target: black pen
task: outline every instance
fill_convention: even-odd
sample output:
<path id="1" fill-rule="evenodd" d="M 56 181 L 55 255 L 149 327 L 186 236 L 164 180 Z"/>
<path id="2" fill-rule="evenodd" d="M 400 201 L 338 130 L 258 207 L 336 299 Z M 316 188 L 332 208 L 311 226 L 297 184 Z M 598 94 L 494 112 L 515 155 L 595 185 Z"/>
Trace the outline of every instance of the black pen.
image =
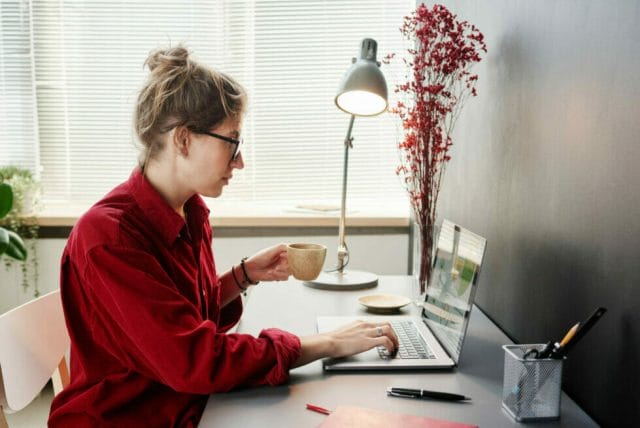
<path id="1" fill-rule="evenodd" d="M 461 395 L 452 393 L 435 391 L 420 389 L 399 388 L 389 387 L 387 390 L 387 394 L 391 396 L 405 398 L 432 399 L 436 399 L 450 401 L 462 401 L 471 400 L 471 398 Z"/>
<path id="2" fill-rule="evenodd" d="M 580 326 L 580 323 L 577 323 L 570 329 L 559 343 L 557 342 L 555 343 L 551 342 L 547 343 L 543 349 L 538 352 L 538 359 L 554 358 L 558 355 L 559 350 L 563 348 L 569 341 L 571 341 Z"/>
<path id="3" fill-rule="evenodd" d="M 551 358 L 561 358 L 565 356 L 572 348 L 576 343 L 580 341 L 593 326 L 602 316 L 607 310 L 607 309 L 603 307 L 598 307 L 594 312 L 580 327 L 577 331 L 567 343 L 561 348 L 552 353 Z"/>

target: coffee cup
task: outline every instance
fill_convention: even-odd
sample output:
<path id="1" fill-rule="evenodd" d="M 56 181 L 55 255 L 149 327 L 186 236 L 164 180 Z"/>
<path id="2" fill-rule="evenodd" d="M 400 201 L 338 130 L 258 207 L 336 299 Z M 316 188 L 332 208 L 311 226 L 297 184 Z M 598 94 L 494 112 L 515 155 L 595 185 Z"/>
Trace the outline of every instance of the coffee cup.
<path id="1" fill-rule="evenodd" d="M 306 243 L 293 243 L 287 245 L 287 251 L 289 267 L 294 277 L 299 280 L 306 281 L 310 281 L 316 279 L 322 270 L 326 255 L 326 247 L 320 244 Z"/>

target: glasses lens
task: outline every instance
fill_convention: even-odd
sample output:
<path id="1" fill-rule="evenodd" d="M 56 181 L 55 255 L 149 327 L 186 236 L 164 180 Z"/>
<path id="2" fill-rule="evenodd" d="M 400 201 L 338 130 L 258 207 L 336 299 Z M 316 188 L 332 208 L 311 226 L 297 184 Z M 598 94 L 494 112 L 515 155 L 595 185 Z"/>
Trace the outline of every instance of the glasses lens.
<path id="1" fill-rule="evenodd" d="M 234 160 L 235 161 L 241 153 L 241 149 L 243 145 L 243 140 L 241 137 L 238 141 L 238 144 L 235 145 L 234 154 L 233 152 L 232 160 Z"/>

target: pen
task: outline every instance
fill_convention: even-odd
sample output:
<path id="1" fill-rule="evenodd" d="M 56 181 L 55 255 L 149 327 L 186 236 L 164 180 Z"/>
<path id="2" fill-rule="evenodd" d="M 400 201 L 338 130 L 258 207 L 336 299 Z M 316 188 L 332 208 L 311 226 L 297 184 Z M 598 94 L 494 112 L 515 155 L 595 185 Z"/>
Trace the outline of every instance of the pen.
<path id="1" fill-rule="evenodd" d="M 557 354 L 556 358 L 561 358 L 569 352 L 572 348 L 593 326 L 602 316 L 607 310 L 607 309 L 603 307 L 598 307 L 595 311 L 581 326 L 568 342 L 560 349 L 555 353 Z"/>
<path id="2" fill-rule="evenodd" d="M 391 387 L 387 389 L 387 394 L 391 396 L 405 398 L 416 398 L 423 399 L 427 398 L 451 401 L 462 401 L 471 400 L 471 398 L 462 395 L 446 392 L 432 391 L 421 389 L 397 388 Z"/>
<path id="3" fill-rule="evenodd" d="M 543 349 L 539 352 L 537 358 L 542 359 L 548 358 L 557 355 L 559 349 L 563 347 L 573 338 L 577 331 L 581 323 L 576 323 L 565 335 L 561 341 L 555 343 L 551 342 L 547 343 Z"/>
<path id="4" fill-rule="evenodd" d="M 327 415 L 331 414 L 331 411 L 321 407 L 310 404 L 306 404 L 306 408 L 309 410 L 313 411 Z"/>

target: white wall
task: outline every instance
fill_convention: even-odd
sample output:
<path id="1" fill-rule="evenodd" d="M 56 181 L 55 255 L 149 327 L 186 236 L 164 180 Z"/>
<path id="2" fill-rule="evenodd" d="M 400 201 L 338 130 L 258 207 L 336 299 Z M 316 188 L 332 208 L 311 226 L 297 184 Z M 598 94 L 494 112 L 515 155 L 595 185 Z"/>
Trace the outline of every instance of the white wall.
<path id="1" fill-rule="evenodd" d="M 407 274 L 409 234 L 384 234 L 380 235 L 360 235 L 346 236 L 351 254 L 350 268 L 370 271 L 380 275 L 389 274 Z M 282 242 L 316 242 L 327 246 L 328 250 L 325 268 L 333 267 L 336 263 L 337 234 L 328 236 L 234 237 L 222 237 L 214 238 L 214 251 L 218 271 L 225 271 L 233 264 L 237 264 L 242 257 L 251 255 L 263 248 Z M 59 288 L 59 263 L 66 239 L 40 239 L 38 243 L 39 269 L 39 286 L 41 294 Z M 9 271 L 0 265 L 0 314 L 33 298 L 33 288 L 24 290 L 21 285 L 21 274 L 18 264 L 14 265 Z"/>
<path id="2" fill-rule="evenodd" d="M 59 287 L 59 263 L 66 239 L 39 239 L 37 249 L 39 265 L 38 267 L 39 277 L 39 290 L 42 295 Z M 0 313 L 3 313 L 12 308 L 33 299 L 34 295 L 34 289 L 32 285 L 28 289 L 24 289 L 22 285 L 22 274 L 19 263 L 15 262 L 9 270 L 6 269 L 4 263 L 4 257 L 0 266 Z"/>

